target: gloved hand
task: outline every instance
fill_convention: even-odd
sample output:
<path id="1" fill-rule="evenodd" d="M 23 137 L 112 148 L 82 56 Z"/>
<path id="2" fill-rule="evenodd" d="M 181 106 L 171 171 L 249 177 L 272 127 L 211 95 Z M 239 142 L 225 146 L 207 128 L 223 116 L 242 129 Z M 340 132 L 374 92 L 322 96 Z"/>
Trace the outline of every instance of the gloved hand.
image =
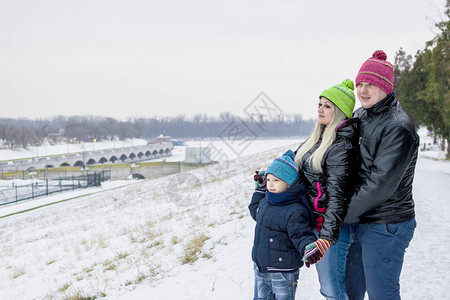
<path id="1" fill-rule="evenodd" d="M 255 171 L 254 179 L 255 183 L 255 190 L 262 191 L 260 192 L 265 192 L 267 189 L 267 183 L 265 173 L 265 171 Z"/>
<path id="2" fill-rule="evenodd" d="M 304 255 L 305 256 L 301 259 L 305 262 L 306 267 L 309 268 L 310 266 L 311 265 L 320 261 L 330 246 L 330 244 L 327 240 L 323 239 L 318 239 L 316 242 L 308 244 L 305 248 Z"/>

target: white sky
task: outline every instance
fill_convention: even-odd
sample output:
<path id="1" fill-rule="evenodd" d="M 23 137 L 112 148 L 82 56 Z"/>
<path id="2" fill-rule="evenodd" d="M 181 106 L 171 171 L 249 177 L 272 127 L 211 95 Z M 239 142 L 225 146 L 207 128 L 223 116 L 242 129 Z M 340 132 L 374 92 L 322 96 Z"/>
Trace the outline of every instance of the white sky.
<path id="1" fill-rule="evenodd" d="M 300 113 L 306 118 L 316 118 L 316 99 L 321 91 L 347 78 L 354 79 L 361 64 L 377 49 L 385 49 L 389 61 L 394 62 L 395 52 L 402 46 L 410 55 L 423 48 L 426 42 L 435 36 L 434 21 L 439 20 L 439 10 L 444 11 L 445 0 L 373 1 L 352 0 L 343 2 L 330 0 L 314 1 L 285 0 L 277 1 L 249 1 L 235 0 L 221 1 L 193 0 L 189 1 L 119 0 L 0 0 L 0 117 L 18 117 L 41 118 L 57 115 L 78 115 L 83 114 L 109 116 L 121 119 L 132 116 L 144 117 L 202 113 L 215 116 L 226 111 L 242 116 L 244 108 L 263 90 L 284 113 Z"/>

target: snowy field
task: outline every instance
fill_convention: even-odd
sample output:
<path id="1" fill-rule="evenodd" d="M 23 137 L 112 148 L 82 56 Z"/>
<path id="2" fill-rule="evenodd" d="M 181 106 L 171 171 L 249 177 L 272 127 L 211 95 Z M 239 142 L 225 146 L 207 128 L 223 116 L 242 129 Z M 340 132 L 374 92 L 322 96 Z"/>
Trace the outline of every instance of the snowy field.
<path id="1" fill-rule="evenodd" d="M 210 155 L 211 160 L 225 162 L 244 156 L 262 152 L 283 145 L 299 144 L 302 138 L 291 139 L 253 140 L 234 140 L 226 141 L 218 139 L 210 140 L 196 140 L 186 141 L 184 146 L 174 146 L 171 156 L 157 159 L 147 160 L 150 162 L 162 162 L 160 161 L 173 162 L 184 161 L 186 147 L 191 147 L 210 148 Z M 8 160 L 30 157 L 35 153 L 42 153 L 47 152 L 51 155 L 63 154 L 65 149 L 69 148 L 77 153 L 82 147 L 80 144 L 72 145 L 61 144 L 52 146 L 41 146 L 27 150 L 22 149 L 18 150 L 12 150 L 4 149 L 0 150 L 0 156 Z M 13 187 L 16 186 L 27 187 L 20 189 L 24 193 L 31 193 L 31 188 L 29 188 L 31 184 L 38 184 L 44 186 L 44 194 L 45 192 L 46 180 L 34 179 L 21 180 L 23 179 L 5 180 L 0 180 L 0 203 L 8 202 L 13 199 L 16 192 Z M 118 144 L 123 147 L 130 147 L 133 145 L 144 145 L 148 142 L 138 139 L 131 139 Z M 113 142 L 108 141 L 96 142 L 95 149 L 109 149 L 113 146 Z M 116 186 L 121 183 L 113 183 Z"/>
<path id="2" fill-rule="evenodd" d="M 33 146 L 26 149 L 21 148 L 12 150 L 8 149 L 0 149 L 0 161 L 20 159 L 64 154 L 97 151 L 108 149 L 115 149 L 146 145 L 147 141 L 143 139 L 128 139 L 123 141 L 118 140 L 114 141 L 104 141 L 75 144 L 64 144 Z M 184 142 L 187 147 L 207 147 L 220 149 L 224 149 L 224 155 L 216 154 L 212 159 L 221 161 L 225 160 L 229 160 L 266 150 L 275 145 L 286 145 L 296 143 L 301 139 L 291 138 L 286 138 L 282 139 L 271 140 L 259 139 L 235 140 L 208 139 L 202 140 L 189 140 Z M 166 158 L 151 160 L 152 161 L 177 161 L 184 160 L 185 146 L 174 146 L 172 156 Z"/>
<path id="3" fill-rule="evenodd" d="M 172 156 L 150 160 L 153 162 L 162 161 L 162 160 L 170 162 L 177 161 L 184 161 L 185 157 L 185 147 L 193 147 L 202 148 L 206 147 L 210 148 L 210 152 L 211 160 L 216 161 L 224 162 L 236 159 L 237 158 L 247 156 L 255 153 L 259 153 L 280 146 L 287 145 L 298 146 L 305 138 L 286 138 L 284 139 L 277 139 L 267 140 L 263 139 L 247 140 L 222 140 L 218 139 L 210 140 L 198 140 L 186 141 L 184 146 L 174 146 L 172 152 Z"/>
<path id="4" fill-rule="evenodd" d="M 22 213 L 0 218 L 0 299 L 91 299 L 95 297 L 113 300 L 144 299 L 251 299 L 253 290 L 252 264 L 250 255 L 254 226 L 247 209 L 253 189 L 252 175 L 254 170 L 265 168 L 275 157 L 291 147 L 276 141 L 264 145 L 277 148 L 270 150 L 254 146 L 258 151 L 205 168 L 152 180 L 111 183 L 100 188 L 71 192 L 11 206 L 0 208 L 0 217 L 42 205 L 43 207 Z M 450 280 L 450 254 L 445 246 L 450 239 L 449 196 L 450 162 L 439 160 L 443 153 L 436 150 L 421 153 L 416 170 L 414 189 L 418 227 L 406 255 L 401 281 L 402 299 L 447 299 L 447 287 Z M 297 299 L 321 299 L 316 272 L 314 267 L 301 269 Z M 54 201 L 58 204 L 44 206 Z"/>
<path id="5" fill-rule="evenodd" d="M 210 156 L 211 160 L 224 162 L 254 153 L 258 153 L 282 145 L 299 144 L 302 138 L 291 139 L 261 140 L 263 139 L 253 140 L 231 140 L 227 141 L 218 139 L 210 140 L 196 140 L 186 141 L 184 146 L 174 146 L 171 156 L 157 159 L 148 160 L 148 162 L 162 162 L 160 161 L 173 162 L 184 161 L 186 147 L 191 147 L 210 148 Z M 32 192 L 30 186 L 33 184 L 42 186 L 41 193 L 46 194 L 46 180 L 33 179 L 21 180 L 23 179 L 5 180 L 0 180 L 0 204 L 12 201 L 19 196 L 19 199 L 26 199 Z M 53 155 L 64 154 L 64 151 L 71 152 L 77 152 L 82 151 L 82 144 L 59 144 L 61 145 L 33 147 L 27 150 L 23 149 L 17 150 L 4 149 L 0 150 L 0 156 L 7 160 L 29 157 L 31 157 L 37 153 L 48 153 L 48 155 Z M 109 149 L 116 145 L 123 147 L 129 147 L 139 145 L 145 145 L 147 141 L 139 139 L 133 139 L 120 142 L 119 140 L 114 142 L 108 141 L 95 142 L 95 147 L 96 151 L 103 149 Z M 14 186 L 21 187 L 16 196 L 16 190 Z M 57 192 L 61 187 L 55 186 L 53 189 Z M 71 186 L 67 186 L 64 190 L 70 190 Z M 59 181 L 52 184 L 60 185 Z M 51 186 L 48 191 L 52 191 Z M 69 185 L 74 182 L 68 182 Z"/>
<path id="6" fill-rule="evenodd" d="M 95 151 L 107 149 L 115 149 L 146 145 L 147 141 L 143 139 L 129 139 L 122 141 L 118 140 L 114 141 L 106 141 L 85 143 L 73 144 L 59 144 L 53 145 L 47 144 L 39 146 L 31 146 L 27 149 L 20 148 L 18 149 L 0 149 L 0 161 L 27 158 L 55 155 L 59 155 L 73 153 L 79 153 L 85 151 Z"/>

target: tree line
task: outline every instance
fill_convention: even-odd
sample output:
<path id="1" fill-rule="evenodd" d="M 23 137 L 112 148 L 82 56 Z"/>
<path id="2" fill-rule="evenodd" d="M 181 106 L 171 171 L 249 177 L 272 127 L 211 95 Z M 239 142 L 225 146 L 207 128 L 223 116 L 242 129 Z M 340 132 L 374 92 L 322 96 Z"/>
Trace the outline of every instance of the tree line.
<path id="1" fill-rule="evenodd" d="M 304 120 L 301 115 L 281 115 L 269 120 L 262 118 L 257 119 L 241 118 L 227 112 L 221 114 L 217 117 L 212 117 L 205 114 L 198 114 L 192 117 L 182 115 L 170 117 L 130 118 L 124 121 L 108 117 L 94 116 L 59 116 L 46 119 L 0 118 L 0 140 L 5 148 L 25 148 L 42 144 L 46 141 L 51 143 L 64 142 L 68 143 L 87 142 L 116 139 L 139 138 L 150 140 L 155 139 L 161 134 L 175 138 L 184 139 L 209 138 L 230 138 L 234 139 L 245 138 L 266 138 L 308 135 L 314 125 L 314 120 Z"/>
<path id="2" fill-rule="evenodd" d="M 426 126 L 434 135 L 436 143 L 438 137 L 441 142 L 440 146 L 443 151 L 447 147 L 447 159 L 450 159 L 450 88 L 450 0 L 447 0 L 445 13 L 442 20 L 434 24 L 438 32 L 436 36 L 431 40 L 427 42 L 424 49 L 417 52 L 414 57 L 406 53 L 402 48 L 396 53 L 395 64 L 395 89 L 399 100 L 404 108 L 410 115 L 416 124 Z"/>

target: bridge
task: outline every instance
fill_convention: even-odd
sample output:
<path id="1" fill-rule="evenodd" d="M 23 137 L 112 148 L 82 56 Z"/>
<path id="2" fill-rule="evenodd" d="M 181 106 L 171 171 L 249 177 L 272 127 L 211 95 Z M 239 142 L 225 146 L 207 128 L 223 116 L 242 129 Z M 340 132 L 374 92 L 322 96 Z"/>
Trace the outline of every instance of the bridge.
<path id="1" fill-rule="evenodd" d="M 60 155 L 41 157 L 23 159 L 0 162 L 0 168 L 5 172 L 13 172 L 26 170 L 41 169 L 60 167 L 78 167 L 82 168 L 85 166 L 103 164 L 126 163 L 130 163 L 155 159 L 170 156 L 172 155 L 173 144 L 169 142 L 162 142 L 164 143 L 153 144 L 149 144 L 142 146 L 138 146 L 103 150 L 89 151 Z"/>

